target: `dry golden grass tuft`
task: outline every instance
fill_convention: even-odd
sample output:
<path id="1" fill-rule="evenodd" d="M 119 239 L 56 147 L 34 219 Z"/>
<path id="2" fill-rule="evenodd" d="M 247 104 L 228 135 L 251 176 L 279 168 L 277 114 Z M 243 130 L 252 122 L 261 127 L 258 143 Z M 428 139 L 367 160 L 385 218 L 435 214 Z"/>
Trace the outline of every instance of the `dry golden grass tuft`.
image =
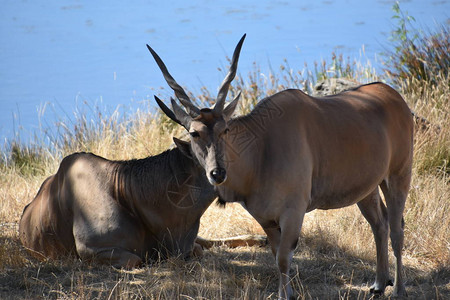
<path id="1" fill-rule="evenodd" d="M 224 238 L 241 235 L 252 234 L 260 235 L 265 234 L 261 227 L 239 203 L 230 203 L 224 208 L 213 203 L 202 217 L 199 235 L 205 238 L 210 239 Z"/>
<path id="2" fill-rule="evenodd" d="M 45 178 L 56 171 L 62 157 L 76 151 L 89 151 L 110 159 L 127 159 L 144 157 L 156 154 L 168 148 L 172 143 L 171 136 L 182 136 L 182 130 L 157 113 L 140 111 L 126 119 L 119 119 L 117 114 L 107 117 L 102 116 L 90 123 L 79 121 L 73 129 L 66 127 L 64 135 L 53 138 L 53 148 L 42 146 L 29 149 L 22 145 L 16 150 L 15 159 L 6 159 L 0 162 L 0 299 L 276 299 L 277 270 L 269 248 L 245 247 L 234 249 L 219 246 L 205 252 L 204 257 L 187 261 L 174 258 L 159 262 L 154 262 L 143 268 L 131 271 L 118 270 L 107 266 L 88 265 L 77 260 L 38 262 L 29 256 L 18 241 L 17 225 L 24 207 L 34 196 Z M 404 259 L 407 290 L 412 299 L 450 299 L 450 128 L 449 124 L 450 104 L 449 78 L 442 76 L 442 82 L 438 85 L 412 81 L 400 89 L 412 109 L 430 123 L 428 130 L 416 132 L 413 178 L 405 212 L 405 240 Z M 298 299 L 372 299 L 368 289 L 375 277 L 375 246 L 370 228 L 355 205 L 344 209 L 312 212 L 306 216 L 299 245 L 294 256 L 293 271 L 293 286 Z M 219 238 L 245 234 L 263 234 L 262 229 L 239 204 L 230 204 L 224 209 L 213 203 L 202 218 L 200 233 L 204 238 Z M 260 94 L 263 87 L 250 86 L 246 92 L 248 105 L 252 105 L 252 90 Z M 382 299 L 388 299 L 391 292 L 390 288 Z M 390 250 L 391 269 L 393 272 L 393 258 Z M 271 90 L 277 89 L 272 82 Z"/>

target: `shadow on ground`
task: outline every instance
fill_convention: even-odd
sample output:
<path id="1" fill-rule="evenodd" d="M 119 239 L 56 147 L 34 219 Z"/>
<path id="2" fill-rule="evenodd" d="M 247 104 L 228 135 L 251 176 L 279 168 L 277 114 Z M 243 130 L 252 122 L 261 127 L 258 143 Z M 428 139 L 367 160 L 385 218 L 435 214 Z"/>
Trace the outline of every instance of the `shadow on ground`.
<path id="1" fill-rule="evenodd" d="M 85 264 L 77 260 L 39 262 L 29 256 L 22 248 L 16 237 L 0 237 L 0 267 L 0 299 L 193 299 L 275 299 L 278 277 L 275 263 L 269 248 L 247 247 L 232 249 L 225 247 L 216 247 L 209 251 L 205 251 L 204 257 L 186 261 L 175 258 L 160 262 L 154 262 L 143 268 L 130 271 L 119 270 L 108 266 L 98 266 Z M 300 244 L 294 257 L 292 270 L 294 290 L 298 299 L 372 299 L 368 288 L 375 277 L 375 258 L 370 261 L 344 251 L 320 238 L 306 237 Z M 450 269 L 446 266 L 431 272 L 406 266 L 407 289 L 410 299 L 450 299 Z M 380 299 L 388 299 L 392 289 L 388 288 L 386 294 Z M 8 260 L 8 256 L 17 258 Z"/>

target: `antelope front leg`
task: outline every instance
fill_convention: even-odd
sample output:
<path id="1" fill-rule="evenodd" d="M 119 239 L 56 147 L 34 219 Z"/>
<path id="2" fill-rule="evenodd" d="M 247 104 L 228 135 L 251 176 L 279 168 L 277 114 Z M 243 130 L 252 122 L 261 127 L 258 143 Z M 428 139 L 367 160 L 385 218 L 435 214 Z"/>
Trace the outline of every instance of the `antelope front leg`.
<path id="1" fill-rule="evenodd" d="M 293 296 L 289 271 L 294 251 L 297 245 L 305 212 L 305 209 L 290 209 L 280 217 L 280 225 L 281 233 L 280 240 L 276 254 L 276 261 L 278 266 L 280 279 L 279 284 L 279 292 L 278 290 L 279 299 L 291 299 Z"/>
<path id="2" fill-rule="evenodd" d="M 274 257 L 276 257 L 280 241 L 281 231 L 279 227 L 275 227 L 265 228 L 263 227 L 264 230 L 267 235 L 267 237 L 269 244 L 271 248 L 272 254 L 273 252 Z"/>

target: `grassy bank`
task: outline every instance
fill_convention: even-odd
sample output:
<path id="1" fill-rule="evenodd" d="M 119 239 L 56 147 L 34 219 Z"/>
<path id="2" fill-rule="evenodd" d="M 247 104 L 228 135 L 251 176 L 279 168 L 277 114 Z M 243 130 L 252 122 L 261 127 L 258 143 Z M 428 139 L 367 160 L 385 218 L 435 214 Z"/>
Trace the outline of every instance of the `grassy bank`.
<path id="1" fill-rule="evenodd" d="M 43 135 L 47 142 L 38 139 L 27 145 L 8 140 L 0 162 L 0 299 L 276 299 L 277 271 L 273 257 L 268 248 L 246 247 L 235 249 L 216 247 L 206 252 L 204 257 L 187 261 L 174 258 L 131 271 L 118 270 L 110 267 L 84 264 L 76 260 L 39 262 L 30 257 L 21 246 L 17 235 L 18 223 L 24 206 L 33 199 L 44 179 L 55 172 L 63 157 L 77 151 L 93 152 L 109 159 L 123 159 L 140 158 L 159 153 L 172 145 L 171 136 L 183 137 L 183 131 L 150 106 L 147 111 L 139 111 L 124 117 L 116 113 L 106 116 L 98 112 L 94 119 L 88 120 L 82 115 L 72 124 L 58 124 L 51 135 Z M 333 54 L 329 60 L 310 67 L 293 68 L 287 63 L 270 74 L 263 75 L 256 65 L 253 73 L 237 76 L 230 94 L 242 91 L 240 113 L 246 113 L 262 98 L 289 87 L 296 87 L 310 93 L 316 81 L 330 77 L 344 77 L 361 82 L 380 80 L 393 83 L 416 114 L 427 120 L 425 129 L 418 125 L 415 135 L 415 149 L 412 184 L 405 211 L 405 240 L 404 259 L 407 290 L 412 299 L 450 299 L 450 84 L 448 60 L 437 60 L 447 65 L 435 68 L 432 75 L 415 76 L 411 73 L 401 80 L 394 69 L 382 74 L 376 74 L 368 62 L 354 62 Z M 369 226 L 356 206 L 343 209 L 312 212 L 306 216 L 301 241 L 294 256 L 293 271 L 293 287 L 299 299 L 370 299 L 369 288 L 375 277 L 375 246 Z M 200 235 L 206 238 L 218 238 L 244 234 L 263 234 L 262 229 L 239 205 L 232 204 L 223 209 L 213 204 L 202 217 Z M 213 93 L 204 90 L 194 98 L 205 104 L 213 100 Z M 410 55 L 393 50 L 390 57 Z M 390 249 L 391 272 L 394 260 Z M 448 45 L 449 33 L 447 29 L 445 37 Z M 388 287 L 385 299 L 389 297 L 391 291 Z"/>

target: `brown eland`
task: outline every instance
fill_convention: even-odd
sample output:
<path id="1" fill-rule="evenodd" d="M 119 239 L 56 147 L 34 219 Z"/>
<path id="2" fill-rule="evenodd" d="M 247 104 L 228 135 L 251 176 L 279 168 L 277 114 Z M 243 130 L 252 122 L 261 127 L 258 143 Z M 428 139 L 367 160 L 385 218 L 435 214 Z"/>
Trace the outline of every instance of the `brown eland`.
<path id="1" fill-rule="evenodd" d="M 90 153 L 75 153 L 64 158 L 56 174 L 46 179 L 32 202 L 25 207 L 19 226 L 20 239 L 25 247 L 35 256 L 41 259 L 59 259 L 72 255 L 84 260 L 127 268 L 137 267 L 148 259 L 177 255 L 185 257 L 202 250 L 200 246 L 194 243 L 197 237 L 201 216 L 216 197 L 216 193 L 204 174 L 204 170 L 191 159 L 189 144 L 179 140 L 175 140 L 179 147 L 145 159 L 125 161 L 111 161 Z M 201 244 L 206 242 L 201 238 Z"/>
<path id="2" fill-rule="evenodd" d="M 363 85 L 333 96 L 321 97 L 311 97 L 299 90 L 288 89 L 261 100 L 249 114 L 232 119 L 239 98 L 239 94 L 225 107 L 225 101 L 230 84 L 235 76 L 244 35 L 235 49 L 228 74 L 220 87 L 214 108 L 199 109 L 192 103 L 187 95 L 169 73 L 163 62 L 152 49 L 148 47 L 167 81 L 185 110 L 172 99 L 172 110 L 156 97 L 156 101 L 167 116 L 184 127 L 190 134 L 192 152 L 205 171 L 208 179 L 216 188 L 222 202 L 239 201 L 259 223 L 266 233 L 279 270 L 279 298 L 290 298 L 292 294 L 289 273 L 293 252 L 296 247 L 305 213 L 318 209 L 333 209 L 348 206 L 356 203 L 371 227 L 375 238 L 377 254 L 376 279 L 370 290 L 378 294 L 383 293 L 390 282 L 388 258 L 388 238 L 389 232 L 396 261 L 394 291 L 394 296 L 407 296 L 402 273 L 402 252 L 404 236 L 403 212 L 410 184 L 413 153 L 413 119 L 407 104 L 397 92 L 387 85 L 379 82 Z M 381 200 L 378 187 L 383 191 L 386 204 Z"/>

